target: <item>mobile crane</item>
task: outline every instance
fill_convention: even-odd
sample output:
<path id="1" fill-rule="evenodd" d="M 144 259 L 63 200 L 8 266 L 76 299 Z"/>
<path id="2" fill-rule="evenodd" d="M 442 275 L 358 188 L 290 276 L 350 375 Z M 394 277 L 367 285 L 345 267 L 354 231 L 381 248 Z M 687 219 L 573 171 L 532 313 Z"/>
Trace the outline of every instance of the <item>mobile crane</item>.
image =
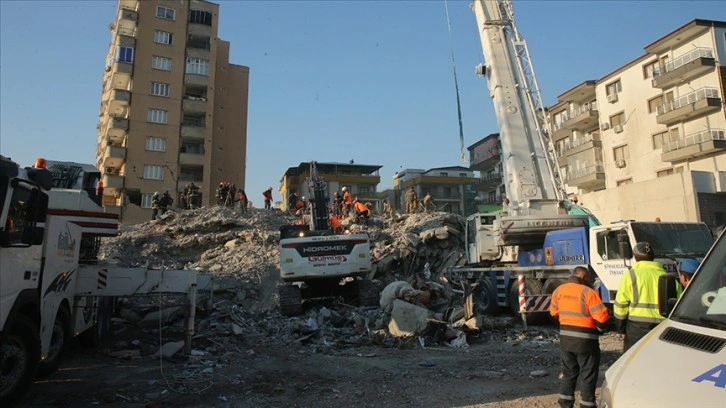
<path id="1" fill-rule="evenodd" d="M 23 393 L 36 375 L 48 375 L 57 369 L 72 337 L 79 336 L 87 345 L 92 345 L 108 332 L 110 313 L 105 307 L 113 297 L 160 292 L 186 294 L 188 308 L 185 336 L 187 351 L 191 349 L 197 289 L 208 288 L 211 278 L 191 270 L 153 270 L 145 268 L 130 268 L 96 261 L 87 263 L 97 252 L 96 238 L 114 233 L 118 226 L 118 215 L 106 211 L 91 199 L 87 191 L 75 188 L 54 188 L 58 181 L 57 175 L 43 166 L 22 168 L 10 159 L 0 155 L 0 289 L 0 401 L 11 402 Z M 90 243 L 86 259 L 80 259 L 84 239 Z M 62 187 L 77 187 L 72 182 Z M 70 178 L 78 178 L 79 172 Z"/>
<path id="2" fill-rule="evenodd" d="M 713 241 L 709 230 L 704 223 L 652 223 L 624 221 L 604 226 L 589 212 L 568 199 L 566 186 L 557 169 L 553 144 L 550 138 L 550 122 L 541 97 L 526 43 L 516 27 L 511 0 L 476 0 L 472 3 L 486 64 L 477 66 L 476 73 L 486 76 L 499 128 L 506 198 L 501 213 L 478 213 L 467 217 L 465 265 L 450 268 L 445 272 L 451 279 L 478 283 L 471 294 L 479 312 L 491 313 L 501 306 L 510 307 L 513 312 L 546 311 L 549 304 L 549 294 L 569 277 L 574 266 L 590 267 L 598 277 L 594 285 L 605 302 L 610 302 L 622 275 L 633 261 L 631 249 L 637 241 L 650 241 L 664 266 L 673 270 L 677 256 L 704 256 Z M 518 275 L 524 277 L 525 296 L 531 298 L 523 307 L 519 301 Z"/>
<path id="3" fill-rule="evenodd" d="M 367 234 L 335 233 L 331 228 L 327 194 L 325 182 L 318 173 L 316 164 L 313 160 L 310 164 L 310 175 L 307 180 L 310 202 L 303 217 L 309 218 L 309 222 L 302 225 L 283 226 L 280 230 L 280 276 L 283 283 L 279 288 L 279 297 L 281 312 L 285 315 L 292 316 L 302 313 L 302 299 L 352 294 L 357 296 L 359 305 L 374 306 L 378 304 L 378 288 L 369 278 L 371 271 L 370 239 Z"/>

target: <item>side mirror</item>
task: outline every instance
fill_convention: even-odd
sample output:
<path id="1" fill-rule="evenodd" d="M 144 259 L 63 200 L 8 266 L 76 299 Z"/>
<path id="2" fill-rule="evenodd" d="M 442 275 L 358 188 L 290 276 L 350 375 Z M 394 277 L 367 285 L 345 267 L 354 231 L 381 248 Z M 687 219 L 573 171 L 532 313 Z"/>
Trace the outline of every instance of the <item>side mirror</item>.
<path id="1" fill-rule="evenodd" d="M 629 243 L 627 234 L 623 233 L 619 233 L 617 238 L 618 240 L 619 253 L 622 259 L 631 259 L 633 255 L 632 252 L 632 248 Z"/>
<path id="2" fill-rule="evenodd" d="M 664 274 L 659 277 L 658 284 L 658 306 L 659 314 L 664 317 L 668 316 L 674 307 L 678 296 L 677 289 L 677 279 L 675 276 L 668 274 Z"/>
<path id="3" fill-rule="evenodd" d="M 34 245 L 40 245 L 43 243 L 44 231 L 44 227 L 27 226 L 23 231 L 21 239 L 21 243 L 29 246 Z"/>

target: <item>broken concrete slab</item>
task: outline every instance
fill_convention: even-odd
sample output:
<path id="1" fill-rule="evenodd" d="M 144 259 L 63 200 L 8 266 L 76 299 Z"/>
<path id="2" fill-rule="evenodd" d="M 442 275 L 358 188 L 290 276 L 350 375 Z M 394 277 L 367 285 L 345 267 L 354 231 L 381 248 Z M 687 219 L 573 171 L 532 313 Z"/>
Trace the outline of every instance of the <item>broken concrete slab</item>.
<path id="1" fill-rule="evenodd" d="M 393 306 L 391 314 L 391 320 L 388 326 L 389 333 L 395 337 L 410 337 L 425 333 L 431 319 L 432 312 L 428 309 L 405 302 L 396 298 L 393 302 Z"/>

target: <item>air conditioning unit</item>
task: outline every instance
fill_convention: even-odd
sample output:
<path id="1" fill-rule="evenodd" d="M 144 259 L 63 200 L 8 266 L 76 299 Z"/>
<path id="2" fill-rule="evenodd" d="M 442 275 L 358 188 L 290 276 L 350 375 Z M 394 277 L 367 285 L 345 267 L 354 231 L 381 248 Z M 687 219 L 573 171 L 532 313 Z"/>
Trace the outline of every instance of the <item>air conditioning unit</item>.
<path id="1" fill-rule="evenodd" d="M 608 94 L 607 97 L 608 102 L 613 103 L 617 102 L 618 100 L 618 94 L 616 93 L 611 93 L 613 94 Z"/>
<path id="2" fill-rule="evenodd" d="M 626 165 L 626 161 L 622 159 L 620 160 L 616 160 L 615 163 L 616 167 L 619 168 L 624 168 Z"/>
<path id="3" fill-rule="evenodd" d="M 605 131 L 609 129 L 610 128 L 610 124 L 607 122 L 603 123 L 602 123 L 600 127 L 602 131 Z"/>
<path id="4" fill-rule="evenodd" d="M 619 133 L 623 132 L 623 126 L 621 125 L 617 125 L 613 127 L 613 129 L 615 133 Z"/>

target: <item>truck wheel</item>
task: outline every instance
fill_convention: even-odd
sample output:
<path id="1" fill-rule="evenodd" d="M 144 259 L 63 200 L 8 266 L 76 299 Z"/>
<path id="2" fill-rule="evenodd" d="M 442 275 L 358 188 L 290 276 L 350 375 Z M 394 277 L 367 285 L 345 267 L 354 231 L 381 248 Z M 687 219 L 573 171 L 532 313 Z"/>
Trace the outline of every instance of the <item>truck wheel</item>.
<path id="1" fill-rule="evenodd" d="M 509 295 L 509 300 L 510 308 L 513 314 L 519 314 L 519 292 L 518 283 L 517 279 L 512 279 L 511 282 Z M 525 279 L 525 295 L 536 295 L 543 294 L 542 285 L 539 280 L 529 279 Z"/>
<path id="2" fill-rule="evenodd" d="M 563 284 L 567 282 L 567 279 L 559 278 L 551 278 L 546 280 L 542 288 L 542 293 L 545 294 L 552 294 L 556 288 Z"/>
<path id="3" fill-rule="evenodd" d="M 375 282 L 370 280 L 364 279 L 357 280 L 358 302 L 360 306 L 379 306 L 380 298 L 380 294 L 379 285 Z"/>
<path id="4" fill-rule="evenodd" d="M 483 279 L 477 282 L 478 284 L 473 293 L 473 299 L 477 313 L 493 315 L 498 311 L 497 296 L 493 286 L 489 279 Z"/>
<path id="5" fill-rule="evenodd" d="M 285 285 L 280 287 L 279 288 L 279 300 L 281 313 L 286 316 L 294 316 L 302 314 L 302 295 L 300 287 L 293 285 Z"/>
<path id="6" fill-rule="evenodd" d="M 52 331 L 50 346 L 48 352 L 47 357 L 39 363 L 37 375 L 41 377 L 47 376 L 56 371 L 59 367 L 70 342 L 72 336 L 70 324 L 70 316 L 67 310 L 62 306 L 57 312 Z"/>
<path id="7" fill-rule="evenodd" d="M 34 378 L 40 357 L 40 342 L 38 328 L 28 317 L 20 317 L 4 335 L 0 345 L 0 401 L 11 402 L 23 395 Z"/>
<path id="8" fill-rule="evenodd" d="M 79 341 L 81 345 L 86 348 L 92 348 L 97 346 L 102 340 L 108 336 L 112 329 L 112 325 L 111 320 L 114 306 L 115 298 L 111 297 L 102 297 L 98 299 L 97 306 L 96 323 L 78 336 Z"/>

